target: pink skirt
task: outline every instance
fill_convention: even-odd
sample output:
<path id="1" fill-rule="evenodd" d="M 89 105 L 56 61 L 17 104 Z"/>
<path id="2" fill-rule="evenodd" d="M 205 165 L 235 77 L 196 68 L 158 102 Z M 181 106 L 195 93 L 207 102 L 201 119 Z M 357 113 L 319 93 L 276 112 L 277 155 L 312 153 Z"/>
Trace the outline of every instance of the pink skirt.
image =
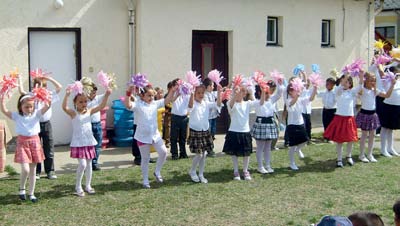
<path id="1" fill-rule="evenodd" d="M 17 138 L 17 144 L 14 158 L 14 162 L 19 163 L 38 163 L 42 162 L 45 158 L 41 144 L 40 139 L 38 135 L 32 136 L 23 136 L 19 135 Z"/>
<path id="2" fill-rule="evenodd" d="M 70 156 L 71 158 L 88 159 L 92 159 L 96 157 L 95 147 L 93 146 L 85 146 L 83 147 L 70 147 Z"/>

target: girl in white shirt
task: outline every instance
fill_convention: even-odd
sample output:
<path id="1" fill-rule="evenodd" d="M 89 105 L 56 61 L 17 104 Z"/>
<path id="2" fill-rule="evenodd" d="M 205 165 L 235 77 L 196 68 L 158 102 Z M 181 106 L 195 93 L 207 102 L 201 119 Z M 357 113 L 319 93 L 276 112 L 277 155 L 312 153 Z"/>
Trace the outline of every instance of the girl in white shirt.
<path id="1" fill-rule="evenodd" d="M 208 180 L 204 176 L 205 160 L 208 152 L 212 151 L 214 147 L 213 140 L 212 136 L 209 130 L 209 114 L 211 109 L 215 109 L 219 111 L 221 105 L 221 101 L 220 97 L 221 87 L 218 87 L 217 102 L 213 101 L 214 102 L 205 101 L 204 98 L 206 89 L 205 85 L 201 85 L 195 88 L 195 93 L 191 95 L 189 102 L 189 110 L 190 114 L 189 121 L 189 128 L 190 128 L 188 141 L 189 147 L 191 152 L 196 154 L 194 158 L 193 158 L 191 170 L 189 172 L 192 181 L 195 182 L 208 183 Z M 198 164 L 199 166 L 199 175 L 197 175 L 196 170 Z"/>
<path id="2" fill-rule="evenodd" d="M 227 154 L 232 156 L 234 172 L 234 180 L 241 180 L 238 167 L 238 157 L 243 155 L 243 175 L 245 180 L 252 180 L 251 176 L 248 170 L 249 162 L 252 151 L 252 140 L 250 132 L 249 121 L 249 117 L 250 109 L 259 103 L 253 100 L 244 101 L 244 97 L 246 97 L 248 91 L 244 85 L 239 85 L 234 88 L 233 95 L 228 102 L 228 111 L 231 119 L 230 126 L 226 135 L 223 150 Z M 250 99 L 253 99 L 252 92 Z"/>
<path id="3" fill-rule="evenodd" d="M 256 154 L 258 165 L 258 172 L 262 174 L 273 173 L 274 171 L 271 166 L 271 144 L 273 139 L 277 139 L 279 135 L 277 124 L 274 122 L 275 104 L 279 99 L 282 95 L 283 87 L 279 86 L 276 94 L 272 95 L 270 92 L 266 93 L 258 84 L 256 87 L 256 96 L 258 104 L 257 103 L 255 107 L 256 113 L 257 118 L 253 125 L 251 132 L 252 137 L 256 140 Z M 263 160 L 265 160 L 265 168 L 263 165 Z"/>
<path id="4" fill-rule="evenodd" d="M 364 85 L 359 92 L 362 106 L 356 117 L 356 121 L 357 127 L 361 129 L 362 133 L 360 141 L 360 154 L 359 158 L 361 161 L 366 163 L 371 162 L 377 162 L 373 155 L 373 150 L 375 131 L 380 126 L 380 122 L 377 114 L 376 113 L 376 95 L 387 99 L 391 94 L 393 88 L 394 82 L 391 86 L 387 93 L 381 91 L 376 89 L 376 76 L 368 72 L 364 74 Z M 365 154 L 365 141 L 368 136 L 368 154 L 366 158 Z"/>
<path id="5" fill-rule="evenodd" d="M 26 194 L 25 190 L 26 182 L 29 176 L 29 188 L 28 192 L 29 198 L 32 202 L 37 202 L 37 198 L 35 197 L 34 192 L 36 181 L 35 172 L 36 174 L 36 165 L 45 159 L 39 136 L 40 128 L 39 122 L 42 115 L 46 113 L 49 108 L 49 103 L 44 105 L 40 110 L 35 110 L 35 102 L 33 96 L 30 94 L 24 94 L 20 96 L 17 104 L 18 112 L 10 112 L 5 105 L 4 95 L 0 97 L 1 101 L 0 107 L 2 112 L 9 118 L 15 121 L 16 125 L 17 141 L 17 145 L 15 153 L 14 162 L 21 164 L 21 170 L 19 192 L 19 198 L 22 200 L 26 200 Z"/>
<path id="6" fill-rule="evenodd" d="M 354 116 L 354 101 L 357 94 L 361 87 L 353 88 L 353 79 L 348 75 L 343 75 L 340 79 L 340 85 L 336 89 L 337 110 L 335 114 L 334 118 L 327 128 L 324 133 L 324 137 L 335 142 L 336 142 L 337 156 L 338 154 L 336 165 L 338 167 L 343 167 L 342 158 L 342 149 L 343 143 L 347 142 L 347 154 L 346 158 L 349 165 L 352 166 L 354 163 L 352 159 L 352 154 L 353 142 L 358 141 L 357 128 Z M 363 78 L 363 72 L 361 72 L 359 81 L 361 86 Z"/>
<path id="7" fill-rule="evenodd" d="M 296 91 L 293 86 L 293 82 L 290 82 L 287 88 L 287 95 L 285 100 L 285 104 L 288 112 L 288 125 L 286 128 L 288 136 L 290 168 L 295 171 L 300 170 L 295 163 L 294 153 L 300 151 L 302 147 L 304 147 L 309 139 L 304 124 L 304 120 L 302 114 L 302 110 L 308 103 L 314 99 L 317 91 L 317 86 L 313 87 L 311 95 L 301 96 L 301 92 Z"/>
<path id="8" fill-rule="evenodd" d="M 157 118 L 158 109 L 163 107 L 171 102 L 174 94 L 178 86 L 174 86 L 169 92 L 166 99 L 154 100 L 155 92 L 151 86 L 147 86 L 139 90 L 139 95 L 140 99 L 131 101 L 131 96 L 136 87 L 130 86 L 126 93 L 125 104 L 126 108 L 134 112 L 137 129 L 134 136 L 138 144 L 141 156 L 141 166 L 143 181 L 143 187 L 147 189 L 151 187 L 150 186 L 148 175 L 148 172 L 150 156 L 150 147 L 153 146 L 158 154 L 155 171 L 153 174 L 157 182 L 162 183 L 164 178 L 161 175 L 161 169 L 164 163 L 165 163 L 167 150 L 159 132 Z"/>

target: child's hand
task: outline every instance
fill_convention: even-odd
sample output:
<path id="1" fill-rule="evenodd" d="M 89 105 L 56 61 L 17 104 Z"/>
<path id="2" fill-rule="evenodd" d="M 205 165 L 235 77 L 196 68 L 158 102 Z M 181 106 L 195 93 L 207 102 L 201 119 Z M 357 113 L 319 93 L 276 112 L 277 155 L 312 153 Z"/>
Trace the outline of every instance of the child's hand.
<path id="1" fill-rule="evenodd" d="M 108 96 L 112 93 L 112 89 L 108 88 L 105 93 L 106 96 Z"/>
<path id="2" fill-rule="evenodd" d="M 66 96 L 70 96 L 71 92 L 71 90 L 72 89 L 68 88 L 66 90 L 66 94 L 65 92 Z"/>

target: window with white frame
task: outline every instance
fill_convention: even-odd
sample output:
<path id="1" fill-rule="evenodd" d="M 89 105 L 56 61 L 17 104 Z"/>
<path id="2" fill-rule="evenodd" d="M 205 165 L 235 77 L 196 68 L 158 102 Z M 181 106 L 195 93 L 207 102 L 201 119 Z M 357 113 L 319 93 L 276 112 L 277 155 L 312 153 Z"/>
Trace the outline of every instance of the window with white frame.
<path id="1" fill-rule="evenodd" d="M 271 46 L 275 46 L 279 44 L 278 33 L 278 17 L 268 17 L 267 20 L 267 36 L 266 45 L 268 46 L 273 45 Z"/>
<path id="2" fill-rule="evenodd" d="M 321 40 L 321 46 L 326 47 L 332 46 L 331 45 L 331 21 L 329 20 L 322 20 L 321 35 L 322 33 Z"/>

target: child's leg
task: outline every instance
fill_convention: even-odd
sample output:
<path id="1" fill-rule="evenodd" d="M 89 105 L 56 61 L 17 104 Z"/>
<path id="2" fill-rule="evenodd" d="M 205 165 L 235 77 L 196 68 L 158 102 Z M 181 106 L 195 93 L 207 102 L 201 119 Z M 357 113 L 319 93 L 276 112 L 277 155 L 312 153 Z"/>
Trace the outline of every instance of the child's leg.
<path id="1" fill-rule="evenodd" d="M 92 167 L 92 159 L 86 159 L 86 166 L 85 173 L 86 179 L 85 190 L 89 192 L 90 193 L 92 189 L 91 184 L 93 168 Z"/>
<path id="2" fill-rule="evenodd" d="M 26 183 L 28 177 L 29 171 L 30 173 L 29 163 L 21 163 L 20 166 L 21 166 L 20 183 L 19 188 L 20 194 L 25 194 L 26 184 Z"/>
<path id="3" fill-rule="evenodd" d="M 354 163 L 352 159 L 352 152 L 353 146 L 353 142 L 348 142 L 347 145 L 347 156 L 346 154 L 347 163 L 352 166 Z"/>
<path id="4" fill-rule="evenodd" d="M 243 172 L 248 172 L 248 168 L 249 164 L 250 156 L 246 156 L 244 157 L 243 158 Z"/>
<path id="5" fill-rule="evenodd" d="M 272 145 L 270 144 L 274 141 L 272 140 L 267 140 L 265 144 L 264 156 L 265 164 L 266 168 L 271 168 L 271 149 Z"/>
<path id="6" fill-rule="evenodd" d="M 266 142 L 263 140 L 256 140 L 256 146 L 257 144 L 256 151 L 256 156 L 258 165 L 258 169 L 259 171 L 263 171 L 263 155 L 264 151 L 266 148 Z M 264 170 L 265 172 L 265 169 Z"/>
<path id="7" fill-rule="evenodd" d="M 342 155 L 343 143 L 336 143 L 337 156 L 337 160 L 338 162 L 342 162 Z"/>
<path id="8" fill-rule="evenodd" d="M 158 156 L 156 164 L 155 174 L 157 177 L 161 177 L 161 171 L 162 167 L 164 164 L 166 160 L 167 154 L 167 150 L 165 145 L 163 141 L 161 140 L 157 141 L 159 142 L 153 144 L 153 146 L 156 150 L 158 154 Z"/>
<path id="9" fill-rule="evenodd" d="M 293 170 L 298 170 L 298 168 L 295 163 L 295 152 L 297 148 L 297 146 L 290 146 L 289 149 L 289 154 L 290 168 Z"/>
<path id="10" fill-rule="evenodd" d="M 232 154 L 232 159 L 234 171 L 234 174 L 238 174 L 239 173 L 238 164 L 238 157 L 233 155 Z"/>
<path id="11" fill-rule="evenodd" d="M 139 148 L 141 155 L 141 166 L 143 181 L 143 185 L 147 187 L 148 186 L 149 186 L 148 172 L 150 156 L 150 145 L 146 144 L 144 145 L 139 146 Z"/>
<path id="12" fill-rule="evenodd" d="M 29 163 L 29 186 L 28 195 L 33 196 L 34 194 L 35 187 L 36 181 L 36 167 L 37 163 Z"/>
<path id="13" fill-rule="evenodd" d="M 377 162 L 378 161 L 374 158 L 373 154 L 374 142 L 375 134 L 375 130 L 371 130 L 370 132 L 369 130 L 368 143 L 368 157 L 369 161 L 373 162 Z"/>
<path id="14" fill-rule="evenodd" d="M 391 157 L 391 156 L 387 151 L 387 140 L 388 136 L 387 138 L 388 132 L 387 134 L 388 129 L 384 127 L 381 127 L 380 138 L 381 136 L 381 154 L 386 157 Z"/>
<path id="15" fill-rule="evenodd" d="M 365 142 L 369 131 L 363 130 L 362 129 L 362 134 L 360 140 L 360 154 L 359 159 L 364 162 L 365 162 Z"/>
<path id="16" fill-rule="evenodd" d="M 193 175 L 196 174 L 196 169 L 198 164 L 199 166 L 199 163 L 202 157 L 200 153 L 197 153 L 193 158 L 192 162 L 192 166 L 189 173 L 191 174 L 189 175 Z"/>
<path id="17" fill-rule="evenodd" d="M 200 155 L 199 170 L 199 176 L 200 180 L 202 183 L 206 183 L 208 182 L 207 179 L 204 178 L 204 172 L 206 159 L 207 153 L 206 151 L 204 152 Z"/>
<path id="18" fill-rule="evenodd" d="M 399 156 L 399 155 L 394 148 L 393 143 L 393 130 L 391 129 L 387 129 L 386 136 L 387 134 L 387 149 L 390 154 L 395 156 Z"/>
<path id="19" fill-rule="evenodd" d="M 78 194 L 83 192 L 82 185 L 82 180 L 84 172 L 87 166 L 87 164 L 86 159 L 82 159 L 78 158 L 78 167 L 76 173 L 76 185 L 75 189 Z"/>

